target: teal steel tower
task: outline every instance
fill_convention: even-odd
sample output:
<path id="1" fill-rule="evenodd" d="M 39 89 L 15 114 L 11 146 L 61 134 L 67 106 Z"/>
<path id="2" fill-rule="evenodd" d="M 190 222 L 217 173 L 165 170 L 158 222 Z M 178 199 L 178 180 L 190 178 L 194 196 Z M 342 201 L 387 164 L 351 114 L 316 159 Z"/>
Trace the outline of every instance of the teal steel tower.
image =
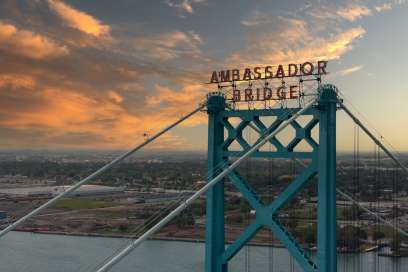
<path id="1" fill-rule="evenodd" d="M 290 123 L 296 132 L 292 140 L 285 146 L 276 137 L 269 140 L 277 151 L 266 151 L 258 150 L 251 156 L 262 158 L 281 158 L 310 159 L 310 164 L 270 203 L 264 203 L 251 186 L 237 171 L 233 171 L 227 176 L 256 212 L 256 217 L 231 245 L 226 245 L 224 239 L 225 234 L 224 215 L 224 182 L 220 182 L 207 192 L 206 229 L 205 272 L 228 272 L 228 263 L 253 236 L 263 227 L 268 227 L 286 248 L 305 272 L 337 272 L 336 242 L 336 113 L 338 101 L 337 90 L 332 84 L 320 85 L 317 92 L 318 98 L 315 106 L 305 111 L 303 115 L 311 116 L 311 120 L 303 127 L 295 120 Z M 234 141 L 238 142 L 244 152 L 252 146 L 243 138 L 243 131 L 248 126 L 255 127 L 259 134 L 259 138 L 274 131 L 301 108 L 289 108 L 238 110 L 228 108 L 225 97 L 220 93 L 213 93 L 208 95 L 207 108 L 209 118 L 208 133 L 208 159 L 209 181 L 228 165 L 228 158 L 239 157 L 242 152 L 230 150 L 230 146 Z M 297 195 L 312 178 L 318 175 L 318 205 L 317 224 L 318 228 L 317 243 L 317 258 L 312 260 L 309 254 L 303 250 L 296 240 L 279 220 L 278 215 L 281 208 Z M 312 147 L 311 151 L 296 151 L 295 147 L 304 140 Z M 275 116 L 276 120 L 268 127 L 261 121 L 263 116 Z M 319 143 L 315 141 L 311 135 L 311 130 L 319 124 Z M 228 118 L 240 118 L 240 123 L 235 127 L 229 122 Z M 228 131 L 225 136 L 224 130 Z"/>

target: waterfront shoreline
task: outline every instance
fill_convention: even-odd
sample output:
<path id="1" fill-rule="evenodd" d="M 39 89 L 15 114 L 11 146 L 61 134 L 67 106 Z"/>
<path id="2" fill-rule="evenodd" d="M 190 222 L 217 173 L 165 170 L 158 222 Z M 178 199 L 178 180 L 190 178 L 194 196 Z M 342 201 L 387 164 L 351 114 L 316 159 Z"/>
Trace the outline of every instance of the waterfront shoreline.
<path id="1" fill-rule="evenodd" d="M 129 235 L 117 234 L 109 234 L 89 233 L 71 232 L 49 231 L 32 231 L 18 230 L 14 230 L 14 232 L 19 232 L 36 234 L 51 235 L 58 235 L 65 236 L 80 237 L 109 238 L 136 239 L 137 237 Z M 174 241 L 194 243 L 205 243 L 205 240 L 200 238 L 175 237 L 162 236 L 154 236 L 148 240 L 169 241 Z M 275 244 L 255 242 L 250 242 L 249 245 L 253 246 L 268 247 L 272 246 L 278 248 L 283 248 L 283 245 L 279 244 Z M 228 244 L 230 244 L 234 241 L 229 241 Z"/>
<path id="2" fill-rule="evenodd" d="M 112 234 L 90 233 L 72 232 L 50 231 L 40 231 L 14 230 L 14 232 L 19 232 L 35 234 L 50 235 L 55 235 L 75 237 L 106 238 L 131 239 L 137 239 L 137 237 L 129 235 L 119 234 Z M 196 243 L 205 244 L 205 240 L 201 238 L 175 237 L 163 236 L 154 236 L 148 240 L 157 241 L 170 241 L 177 242 Z M 283 244 L 271 243 L 253 242 L 249 242 L 248 245 L 252 246 L 263 247 L 284 248 Z M 395 256 L 391 254 L 384 254 L 384 253 L 379 256 L 388 257 L 408 257 L 408 254 L 404 254 L 400 256 Z M 376 249 L 371 248 L 367 250 L 363 250 L 359 252 L 349 252 L 354 254 L 357 253 L 368 253 L 372 251 L 376 251 Z M 316 248 L 309 248 L 305 247 L 305 250 L 312 252 L 316 252 Z M 232 244 L 234 241 L 228 241 L 227 244 Z M 345 251 L 343 254 L 347 254 Z"/>

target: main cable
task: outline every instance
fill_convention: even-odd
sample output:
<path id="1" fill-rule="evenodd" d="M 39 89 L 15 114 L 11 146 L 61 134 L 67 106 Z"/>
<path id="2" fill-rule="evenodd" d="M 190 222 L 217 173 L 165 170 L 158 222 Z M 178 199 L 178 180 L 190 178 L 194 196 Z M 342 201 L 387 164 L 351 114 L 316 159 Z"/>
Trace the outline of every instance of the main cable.
<path id="1" fill-rule="evenodd" d="M 50 200 L 40 206 L 29 213 L 8 226 L 0 232 L 0 238 L 15 228 L 40 212 L 45 209 L 52 205 L 60 199 L 68 195 L 83 185 L 89 182 L 96 177 L 110 169 L 114 166 L 128 157 L 150 143 L 156 139 L 196 113 L 202 110 L 206 106 L 203 104 L 188 114 L 184 116 L 169 126 L 159 132 L 152 137 L 148 139 L 134 148 L 124 153 L 88 176 Z"/>
<path id="2" fill-rule="evenodd" d="M 126 256 L 135 248 L 152 235 L 164 226 L 186 208 L 196 199 L 207 191 L 231 172 L 238 166 L 266 143 L 274 137 L 285 128 L 294 120 L 301 115 L 310 108 L 316 103 L 317 99 L 315 98 L 296 113 L 291 117 L 284 122 L 275 130 L 267 135 L 263 140 L 256 144 L 247 151 L 244 155 L 240 157 L 227 168 L 222 171 L 222 172 L 209 182 L 192 196 L 179 206 L 163 219 L 136 240 L 130 244 L 127 248 L 117 255 L 97 271 L 102 272 L 107 271 L 118 262 Z"/>
<path id="3" fill-rule="evenodd" d="M 176 197 L 171 203 L 170 205 L 165 206 L 152 215 L 139 227 L 131 233 L 132 236 L 124 240 L 119 247 L 104 259 L 96 264 L 91 264 L 80 270 L 83 271 L 93 271 L 98 268 L 106 261 L 111 258 L 122 250 L 133 240 L 143 233 L 146 229 L 151 227 L 158 219 L 162 218 L 164 214 L 168 214 L 168 212 L 184 201 L 187 197 L 189 192 L 194 191 L 199 187 L 199 184 L 193 183 L 190 187 L 180 192 Z"/>
<path id="4" fill-rule="evenodd" d="M 214 173 L 216 175 L 219 173 L 228 165 L 228 161 L 224 160 L 222 160 L 215 166 Z M 257 143 L 264 138 L 267 134 L 271 132 L 270 129 L 267 129 L 263 132 L 259 131 L 259 129 L 254 126 L 250 123 L 249 126 L 254 129 L 259 133 L 261 137 L 258 139 Z M 283 114 L 278 117 L 280 119 L 284 120 L 294 113 L 298 109 L 293 109 L 287 111 Z M 165 210 L 167 211 L 184 201 L 181 198 L 180 201 L 175 203 L 174 202 L 172 206 L 166 208 Z M 105 261 L 110 257 L 112 257 L 114 253 L 116 253 L 120 250 L 126 248 L 126 245 L 122 245 L 122 247 L 115 251 L 112 255 L 107 257 L 104 261 Z M 147 225 L 144 225 L 143 228 L 138 231 L 138 233 L 140 233 L 147 228 Z M 242 150 L 239 156 L 245 154 L 246 150 Z M 104 263 L 100 263 L 94 268 L 100 268 L 100 266 Z M 127 240 L 129 241 L 128 242 L 134 240 L 131 238 Z M 209 176 L 209 171 L 208 174 Z"/>

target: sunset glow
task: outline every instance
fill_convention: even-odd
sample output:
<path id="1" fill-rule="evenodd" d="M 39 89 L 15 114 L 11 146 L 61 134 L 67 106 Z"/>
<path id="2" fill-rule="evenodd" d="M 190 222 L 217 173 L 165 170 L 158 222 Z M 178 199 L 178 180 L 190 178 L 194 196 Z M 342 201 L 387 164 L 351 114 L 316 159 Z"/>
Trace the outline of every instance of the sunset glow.
<path id="1" fill-rule="evenodd" d="M 406 119 L 408 108 L 403 104 L 408 98 L 408 89 L 404 76 L 408 55 L 405 48 L 408 41 L 408 5 L 403 1 L 321 1 L 280 3 L 264 1 L 248 2 L 197 0 L 177 1 L 144 1 L 142 6 L 138 1 L 75 1 L 63 0 L 17 1 L 5 0 L 0 5 L 0 148 L 33 149 L 95 148 L 118 149 L 126 148 L 142 141 L 143 135 L 152 134 L 191 110 L 204 100 L 206 92 L 213 91 L 208 83 L 213 71 L 262 67 L 272 64 L 289 64 L 327 60 L 329 73 L 323 80 L 334 84 L 353 101 L 398 150 L 408 150 L 408 141 L 400 134 L 392 133 L 397 126 L 407 134 Z M 200 113 L 155 144 L 155 148 L 168 148 L 205 149 L 206 114 Z M 340 149 L 347 149 L 351 141 L 346 137 L 350 128 L 341 116 L 338 143 Z"/>

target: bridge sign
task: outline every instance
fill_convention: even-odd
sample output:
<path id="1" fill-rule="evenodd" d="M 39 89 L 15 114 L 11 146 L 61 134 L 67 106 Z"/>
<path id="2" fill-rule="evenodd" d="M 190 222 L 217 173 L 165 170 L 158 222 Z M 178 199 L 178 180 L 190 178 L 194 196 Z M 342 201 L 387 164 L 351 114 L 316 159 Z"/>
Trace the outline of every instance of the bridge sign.
<path id="1" fill-rule="evenodd" d="M 303 94 L 301 88 L 301 84 L 305 81 L 317 80 L 320 83 L 321 76 L 327 74 L 327 66 L 328 62 L 324 60 L 320 60 L 316 62 L 306 62 L 299 64 L 289 64 L 285 65 L 281 64 L 274 66 L 269 65 L 264 67 L 245 68 L 244 70 L 237 69 L 214 71 L 212 72 L 209 84 L 218 84 L 218 89 L 232 88 L 228 91 L 224 91 L 228 100 L 234 102 L 244 102 L 265 101 L 276 100 L 299 99 Z M 254 82 L 260 82 L 264 85 L 255 87 Z M 290 82 L 288 85 L 286 81 Z"/>

